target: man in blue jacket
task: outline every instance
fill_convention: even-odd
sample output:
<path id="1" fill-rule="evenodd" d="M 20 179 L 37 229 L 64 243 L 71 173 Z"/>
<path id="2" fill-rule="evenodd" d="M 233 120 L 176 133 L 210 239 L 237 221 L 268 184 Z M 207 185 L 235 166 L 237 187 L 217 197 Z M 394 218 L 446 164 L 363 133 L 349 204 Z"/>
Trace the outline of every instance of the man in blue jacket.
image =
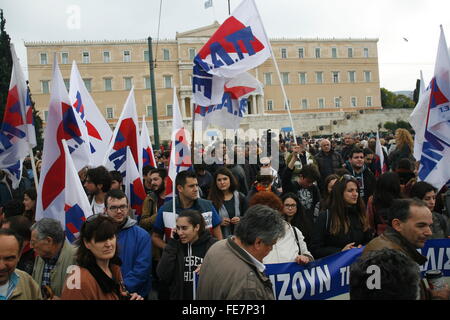
<path id="1" fill-rule="evenodd" d="M 129 202 L 124 192 L 120 190 L 110 190 L 105 197 L 105 213 L 109 216 L 119 225 L 118 244 L 119 256 L 122 261 L 121 270 L 125 286 L 129 292 L 135 292 L 143 297 L 147 297 L 151 288 L 151 276 L 152 246 L 151 239 L 147 231 L 137 225 L 137 221 L 132 219 L 128 216 L 129 212 Z"/>

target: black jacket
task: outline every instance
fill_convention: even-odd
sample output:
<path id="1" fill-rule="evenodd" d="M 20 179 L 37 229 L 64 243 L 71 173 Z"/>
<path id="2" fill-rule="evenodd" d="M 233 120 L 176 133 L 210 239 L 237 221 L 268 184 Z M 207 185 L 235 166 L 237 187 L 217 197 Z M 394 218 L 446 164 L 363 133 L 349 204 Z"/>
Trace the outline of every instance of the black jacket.
<path id="1" fill-rule="evenodd" d="M 316 259 L 331 255 L 340 252 L 348 243 L 355 242 L 355 246 L 367 244 L 372 238 L 372 234 L 371 230 L 364 231 L 357 215 L 356 209 L 350 207 L 348 214 L 350 221 L 349 231 L 345 234 L 342 229 L 338 234 L 334 235 L 330 234 L 331 220 L 331 211 L 329 210 L 320 213 L 314 225 L 314 231 L 312 235 L 311 252 Z"/>
<path id="2" fill-rule="evenodd" d="M 195 260 L 201 263 L 193 263 L 191 270 L 194 271 L 198 265 L 202 263 L 207 251 L 217 240 L 208 231 L 204 231 L 200 238 L 192 244 L 182 244 L 179 238 L 175 239 L 171 238 L 164 249 L 156 270 L 159 278 L 164 284 L 169 286 L 170 296 L 170 300 L 192 300 L 192 289 L 187 291 L 189 291 L 188 296 L 185 293 L 185 267 L 186 263 L 190 263 L 192 257 L 196 257 Z M 186 276 L 190 277 L 193 275 L 186 275 Z"/>

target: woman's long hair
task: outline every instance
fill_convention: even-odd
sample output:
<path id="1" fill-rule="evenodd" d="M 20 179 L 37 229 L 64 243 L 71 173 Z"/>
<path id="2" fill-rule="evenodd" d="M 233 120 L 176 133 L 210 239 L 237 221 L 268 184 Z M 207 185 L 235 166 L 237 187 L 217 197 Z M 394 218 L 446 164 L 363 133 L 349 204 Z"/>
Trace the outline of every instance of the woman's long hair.
<path id="1" fill-rule="evenodd" d="M 327 176 L 324 182 L 324 187 L 322 200 L 321 198 L 320 203 L 320 211 L 322 211 L 329 208 L 330 202 L 331 194 L 332 193 L 328 192 L 328 184 L 333 180 L 337 180 L 341 177 L 339 175 L 335 174 L 331 174 Z"/>
<path id="2" fill-rule="evenodd" d="M 411 153 L 413 152 L 414 144 L 412 136 L 408 130 L 402 128 L 398 128 L 395 133 L 396 133 L 396 149 L 400 150 L 401 149 L 406 145 L 408 146 Z"/>
<path id="3" fill-rule="evenodd" d="M 24 213 L 25 216 L 30 219 L 30 221 L 34 222 L 35 220 L 35 216 L 37 200 L 37 193 L 35 188 L 30 188 L 24 191 L 24 195 L 26 194 L 31 200 L 35 201 L 35 205 L 33 210 L 26 210 Z"/>
<path id="4" fill-rule="evenodd" d="M 295 201 L 297 206 L 297 209 L 290 223 L 293 226 L 297 227 L 302 233 L 305 239 L 310 239 L 312 234 L 313 227 L 307 218 L 306 219 L 305 211 L 297 195 L 291 192 L 282 195 L 281 200 L 284 206 L 284 201 L 289 198 Z M 283 218 L 287 221 L 287 216 L 283 214 Z"/>
<path id="5" fill-rule="evenodd" d="M 343 231 L 345 235 L 349 232 L 350 224 L 350 220 L 348 215 L 349 205 L 344 199 L 343 195 L 348 183 L 353 182 L 357 185 L 358 198 L 357 202 L 354 206 L 358 215 L 363 231 L 367 231 L 369 228 L 368 220 L 365 211 L 365 206 L 363 201 L 360 196 L 360 189 L 358 183 L 355 178 L 349 175 L 343 175 L 335 184 L 332 190 L 329 210 L 331 214 L 331 219 L 330 234 L 335 235 Z"/>
<path id="6" fill-rule="evenodd" d="M 224 202 L 224 193 L 217 186 L 217 178 L 219 174 L 220 174 L 224 175 L 228 177 L 230 181 L 230 186 L 228 191 L 233 192 L 238 189 L 238 185 L 236 179 L 230 170 L 225 167 L 219 167 L 221 168 L 217 169 L 213 176 L 213 182 L 210 189 L 208 197 L 208 200 L 211 200 L 214 206 L 217 210 L 220 210 Z"/>
<path id="7" fill-rule="evenodd" d="M 198 234 L 199 237 L 204 233 L 206 229 L 205 225 L 205 221 L 202 215 L 198 210 L 194 210 L 188 209 L 189 210 L 184 210 L 178 215 L 177 219 L 183 217 L 187 217 L 188 221 L 194 228 L 198 225 L 199 225 L 199 229 Z"/>
<path id="8" fill-rule="evenodd" d="M 375 216 L 381 216 L 387 222 L 387 215 L 388 209 L 391 205 L 394 199 L 401 198 L 401 194 L 400 181 L 398 174 L 394 172 L 386 172 L 381 175 L 378 179 L 376 183 L 373 198 L 373 207 L 375 212 Z"/>
<path id="9" fill-rule="evenodd" d="M 88 218 L 84 223 L 81 229 L 78 244 L 78 249 L 76 255 L 76 263 L 80 266 L 86 268 L 96 263 L 96 258 L 86 246 L 84 242 L 90 242 L 92 239 L 95 242 L 100 242 L 117 237 L 118 230 L 115 222 L 109 216 L 101 215 L 95 215 Z M 118 256 L 118 241 L 116 241 L 116 247 L 114 255 L 110 261 L 112 263 L 119 265 L 121 264 L 120 259 Z"/>

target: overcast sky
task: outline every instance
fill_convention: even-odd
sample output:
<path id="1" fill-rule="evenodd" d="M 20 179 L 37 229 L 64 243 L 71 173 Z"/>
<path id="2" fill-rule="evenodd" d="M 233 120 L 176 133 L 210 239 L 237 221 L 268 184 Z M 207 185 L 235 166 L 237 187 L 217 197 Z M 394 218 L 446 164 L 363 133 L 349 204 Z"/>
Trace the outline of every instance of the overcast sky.
<path id="1" fill-rule="evenodd" d="M 378 47 L 381 86 L 393 91 L 404 90 L 413 90 L 420 71 L 423 70 L 425 82 L 429 81 L 433 73 L 439 34 L 439 25 L 442 24 L 445 32 L 450 38 L 450 0 L 255 0 L 269 37 L 310 38 L 379 38 Z M 6 30 L 11 37 L 23 65 L 26 65 L 26 53 L 23 41 L 95 40 L 146 39 L 149 35 L 156 39 L 157 35 L 160 0 L 0 0 L 0 5 L 7 20 Z M 162 7 L 159 38 L 174 39 L 177 31 L 182 32 L 209 25 L 215 20 L 221 23 L 228 17 L 228 0 L 213 0 L 214 8 L 204 9 L 204 0 L 162 0 Z M 74 18 L 73 5 L 80 10 L 80 23 L 77 29 Z M 230 0 L 231 12 L 242 0 Z"/>

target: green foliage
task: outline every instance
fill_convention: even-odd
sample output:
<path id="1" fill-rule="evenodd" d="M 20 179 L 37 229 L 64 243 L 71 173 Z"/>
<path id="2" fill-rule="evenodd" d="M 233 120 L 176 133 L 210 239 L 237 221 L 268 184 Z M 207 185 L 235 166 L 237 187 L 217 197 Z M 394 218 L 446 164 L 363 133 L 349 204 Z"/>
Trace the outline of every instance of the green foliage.
<path id="1" fill-rule="evenodd" d="M 401 128 L 411 131 L 412 127 L 411 126 L 408 122 L 398 119 L 397 118 L 396 122 L 391 122 L 389 121 L 384 123 L 384 128 L 390 131 L 395 132 L 396 129 Z"/>
<path id="2" fill-rule="evenodd" d="M 400 95 L 396 95 L 396 94 L 384 88 L 381 88 L 381 99 L 382 107 L 385 108 L 414 108 L 416 104 L 415 102 L 406 96 L 401 94 Z"/>
<path id="3" fill-rule="evenodd" d="M 413 94 L 413 99 L 416 105 L 418 103 L 420 88 L 420 79 L 417 79 L 416 83 L 416 87 Z"/>

